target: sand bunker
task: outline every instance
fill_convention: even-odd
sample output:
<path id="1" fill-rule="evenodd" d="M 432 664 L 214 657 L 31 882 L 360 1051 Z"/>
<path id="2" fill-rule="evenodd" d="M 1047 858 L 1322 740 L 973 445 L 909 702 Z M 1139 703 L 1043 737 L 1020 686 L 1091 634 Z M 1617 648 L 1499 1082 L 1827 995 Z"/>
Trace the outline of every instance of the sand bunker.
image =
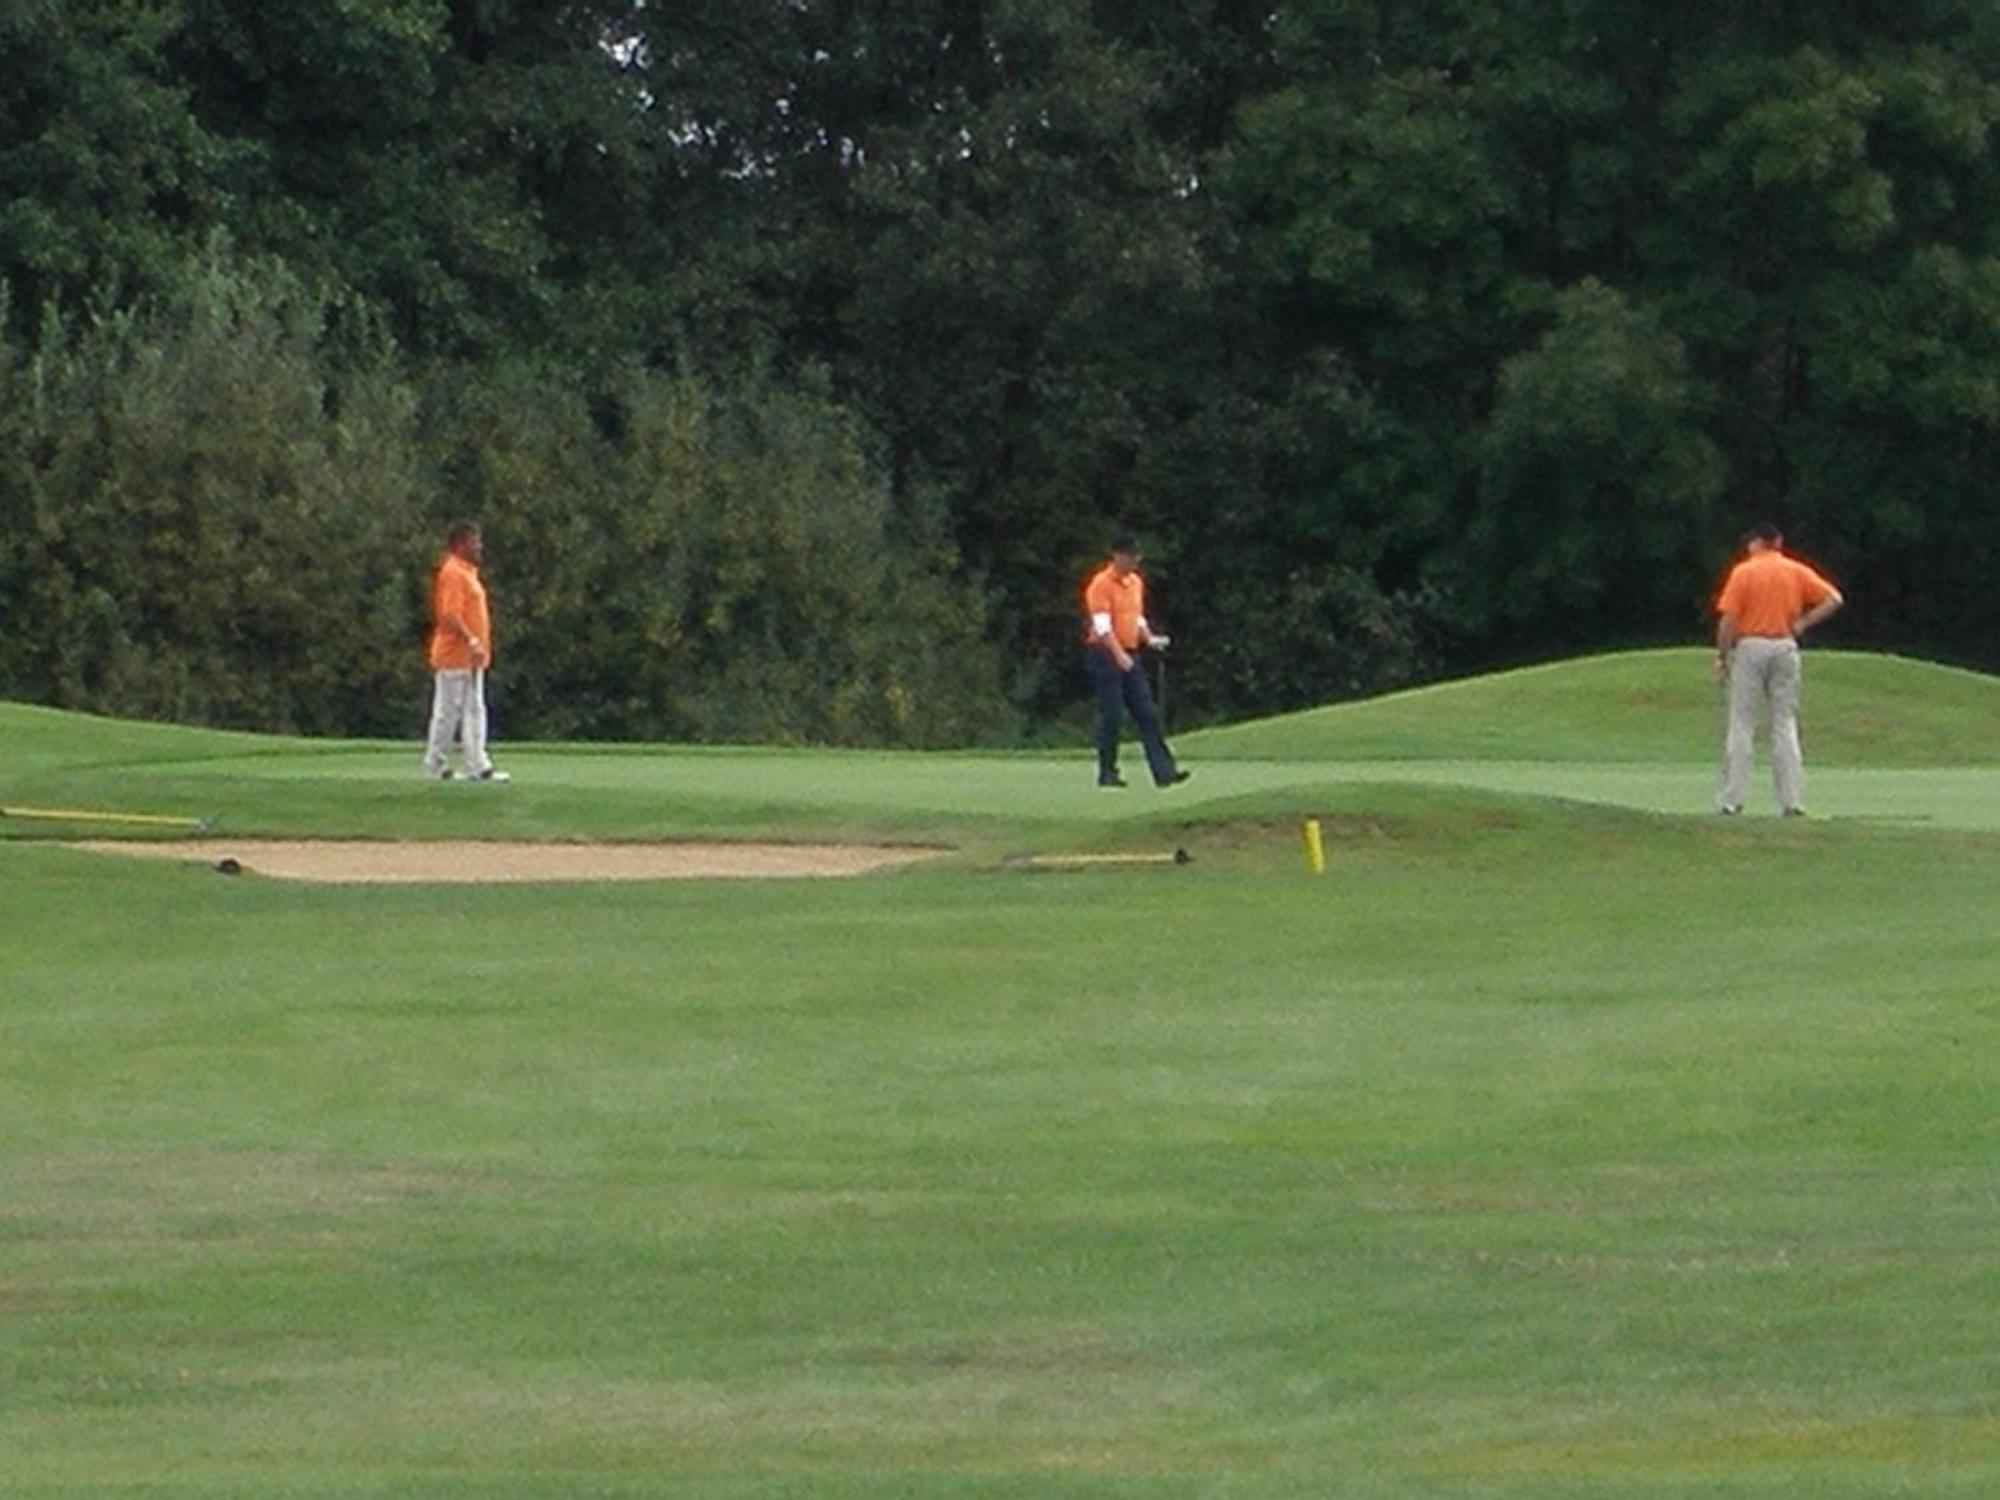
<path id="1" fill-rule="evenodd" d="M 338 883 L 447 883 L 629 881 L 724 878 L 817 878 L 851 876 L 908 864 L 938 855 L 935 849 L 841 845 L 693 843 L 623 844 L 551 843 L 208 840 L 162 842 L 82 841 L 67 846 L 96 853 L 153 857 L 214 865 L 233 859 L 244 871 L 282 879 Z"/>

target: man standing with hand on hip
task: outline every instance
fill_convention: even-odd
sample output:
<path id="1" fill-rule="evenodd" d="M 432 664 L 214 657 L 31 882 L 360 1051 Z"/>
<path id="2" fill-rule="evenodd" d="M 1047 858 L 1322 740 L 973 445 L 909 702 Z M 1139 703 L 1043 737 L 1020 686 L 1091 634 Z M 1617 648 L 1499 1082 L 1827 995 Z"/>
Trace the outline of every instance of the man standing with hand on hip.
<path id="1" fill-rule="evenodd" d="M 1801 678 L 1798 636 L 1832 615 L 1845 603 L 1842 593 L 1811 567 L 1784 554 L 1779 528 L 1768 524 L 1757 527 L 1747 541 L 1747 555 L 1729 573 L 1717 602 L 1716 678 L 1727 683 L 1728 720 L 1719 811 L 1729 816 L 1742 812 L 1759 702 L 1769 702 L 1772 768 L 1780 807 L 1785 817 L 1803 816 L 1803 765 L 1797 725 Z"/>
<path id="2" fill-rule="evenodd" d="M 1082 592 L 1085 627 L 1085 665 L 1097 702 L 1097 780 L 1099 787 L 1125 787 L 1117 765 L 1121 709 L 1129 712 L 1140 734 L 1153 780 L 1161 788 L 1187 781 L 1191 773 L 1178 769 L 1164 739 L 1157 712 L 1138 654 L 1145 647 L 1165 651 L 1170 639 L 1152 630 L 1145 616 L 1144 581 L 1138 570 L 1139 545 L 1127 534 L 1113 540 L 1109 561 L 1088 579 Z"/>
<path id="3" fill-rule="evenodd" d="M 484 547 L 478 526 L 459 521 L 448 528 L 445 551 L 433 578 L 428 659 L 434 674 L 434 697 L 424 764 L 425 772 L 434 779 L 451 779 L 453 772 L 445 760 L 454 736 L 459 740 L 465 774 L 474 779 L 504 784 L 511 777 L 493 766 L 487 750 L 487 717 L 484 687 L 486 670 L 493 657 L 488 599 L 478 570 Z"/>

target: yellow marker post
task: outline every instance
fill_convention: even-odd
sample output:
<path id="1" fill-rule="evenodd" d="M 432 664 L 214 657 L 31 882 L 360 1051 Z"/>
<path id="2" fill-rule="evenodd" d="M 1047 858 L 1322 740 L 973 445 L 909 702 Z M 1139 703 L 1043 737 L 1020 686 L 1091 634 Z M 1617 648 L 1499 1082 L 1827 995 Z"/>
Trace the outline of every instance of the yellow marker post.
<path id="1" fill-rule="evenodd" d="M 1320 822 L 1315 817 L 1304 820 L 1302 831 L 1305 858 L 1308 869 L 1315 875 L 1323 874 L 1325 869 L 1325 855 Z"/>

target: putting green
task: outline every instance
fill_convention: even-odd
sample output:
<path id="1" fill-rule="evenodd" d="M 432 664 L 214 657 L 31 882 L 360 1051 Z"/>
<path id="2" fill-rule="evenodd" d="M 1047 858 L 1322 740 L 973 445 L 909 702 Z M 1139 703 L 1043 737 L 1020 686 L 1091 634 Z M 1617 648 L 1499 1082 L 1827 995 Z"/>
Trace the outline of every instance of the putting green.
<path id="1" fill-rule="evenodd" d="M 1229 817 L 1236 808 L 1288 802 L 1306 809 L 1370 783 L 1549 798 L 1672 815 L 1712 815 L 1718 715 L 1704 651 L 1634 652 L 1507 673 L 1180 736 L 1175 743 L 1195 780 L 1161 793 L 1138 774 L 1129 790 L 1103 791 L 1094 786 L 1090 752 L 934 753 L 775 748 L 507 744 L 497 747 L 517 781 L 510 787 L 423 783 L 414 744 L 284 739 L 98 720 L 0 705 L 0 789 L 8 800 L 88 807 L 113 785 L 122 809 L 213 817 L 225 831 L 389 833 L 416 819 L 408 835 L 687 837 L 711 827 L 750 836 L 804 825 L 840 835 L 871 828 L 888 837 L 984 822 L 1083 830 Z M 2000 829 L 2000 682 L 1956 669 L 1857 653 L 1813 653 L 1807 706 L 1808 804 L 1816 819 L 1886 821 L 1964 830 Z M 1749 805 L 1752 818 L 1773 810 L 1761 749 Z"/>
<path id="2" fill-rule="evenodd" d="M 1295 790 L 1308 805 L 1315 790 L 1381 784 L 1453 788 L 1562 799 L 1662 814 L 1710 815 L 1717 774 L 1711 765 L 1480 760 L 1202 760 L 1189 753 L 1194 781 L 1164 792 L 1139 782 L 1120 792 L 1094 787 L 1086 758 L 824 752 L 779 756 L 756 750 L 650 750 L 643 754 L 587 754 L 524 745 L 506 756 L 519 788 L 672 797 L 679 804 L 841 809 L 1098 824 L 1181 814 L 1196 818 L 1230 801 Z M 2000 829 L 2000 767 L 1861 768 L 1808 766 L 1809 805 L 1817 817 L 1927 823 L 1943 828 Z M 207 805 L 227 811 L 231 784 L 376 783 L 391 789 L 414 783 L 409 752 L 373 748 L 176 763 L 160 769 L 183 795 L 202 796 L 188 783 L 216 783 Z M 437 798 L 507 798 L 518 789 L 446 784 L 432 789 Z M 1750 814 L 1774 809 L 1767 779 L 1753 780 Z"/>

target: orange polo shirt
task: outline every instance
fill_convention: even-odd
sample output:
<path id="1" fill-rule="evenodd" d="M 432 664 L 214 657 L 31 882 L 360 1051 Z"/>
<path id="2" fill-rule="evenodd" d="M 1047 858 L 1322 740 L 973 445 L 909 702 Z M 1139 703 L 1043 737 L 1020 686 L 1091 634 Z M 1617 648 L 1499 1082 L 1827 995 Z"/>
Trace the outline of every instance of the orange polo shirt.
<path id="1" fill-rule="evenodd" d="M 444 621 L 455 618 L 480 641 L 490 664 L 493 649 L 487 596 L 476 567 L 455 553 L 447 552 L 438 565 L 432 589 L 432 629 L 428 653 L 429 665 L 435 670 L 467 670 L 475 666 L 470 649 L 458 631 L 446 627 Z"/>
<path id="2" fill-rule="evenodd" d="M 1083 593 L 1086 640 L 1094 639 L 1092 617 L 1101 614 L 1108 615 L 1111 622 L 1111 633 L 1121 647 L 1130 652 L 1140 648 L 1140 623 L 1144 614 L 1144 581 L 1136 570 L 1119 579 L 1111 564 L 1107 563 L 1087 580 Z"/>
<path id="3" fill-rule="evenodd" d="M 1739 636 L 1788 638 L 1798 617 L 1833 594 L 1834 587 L 1811 567 L 1773 548 L 1751 554 L 1731 570 L 1716 603 L 1716 613 L 1733 619 Z"/>

